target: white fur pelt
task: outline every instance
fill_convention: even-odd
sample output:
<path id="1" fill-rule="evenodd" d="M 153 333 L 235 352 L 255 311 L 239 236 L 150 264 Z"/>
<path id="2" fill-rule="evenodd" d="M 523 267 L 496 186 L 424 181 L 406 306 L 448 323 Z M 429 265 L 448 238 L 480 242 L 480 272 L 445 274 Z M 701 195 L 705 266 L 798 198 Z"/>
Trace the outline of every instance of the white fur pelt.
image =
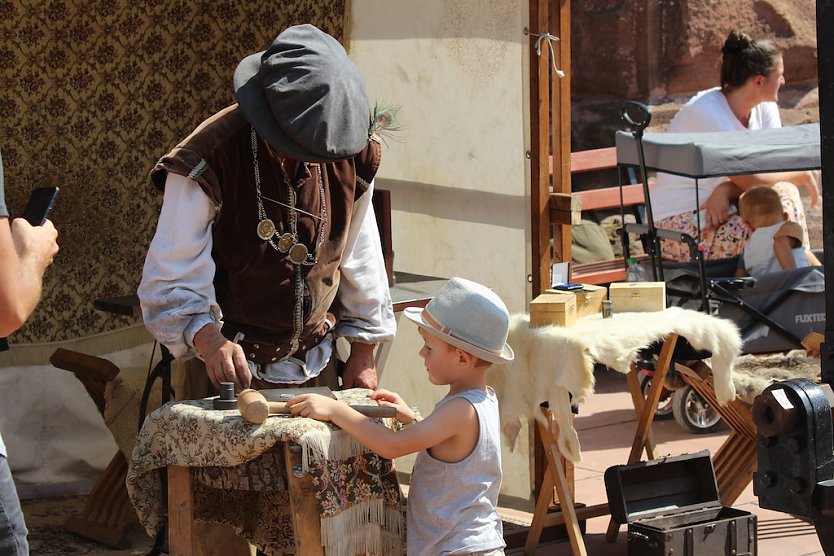
<path id="1" fill-rule="evenodd" d="M 559 428 L 558 443 L 561 453 L 572 462 L 581 462 L 579 440 L 571 419 L 569 394 L 573 395 L 573 403 L 582 403 L 594 390 L 593 363 L 599 362 L 621 373 L 627 373 L 641 350 L 672 333 L 685 337 L 695 349 L 710 351 L 714 385 L 718 402 L 723 405 L 734 399 L 736 394 L 732 378 L 733 362 L 740 352 L 741 342 L 738 330 L 733 322 L 690 310 L 671 308 L 661 312 L 647 313 L 620 313 L 609 319 L 587 317 L 579 320 L 574 327 L 566 328 L 555 326 L 530 327 L 528 315 L 516 314 L 511 317 L 508 342 L 515 351 L 515 360 L 509 364 L 493 366 L 488 379 L 498 394 L 503 432 L 513 448 L 523 419 L 545 419 L 538 406 L 547 401 Z"/>

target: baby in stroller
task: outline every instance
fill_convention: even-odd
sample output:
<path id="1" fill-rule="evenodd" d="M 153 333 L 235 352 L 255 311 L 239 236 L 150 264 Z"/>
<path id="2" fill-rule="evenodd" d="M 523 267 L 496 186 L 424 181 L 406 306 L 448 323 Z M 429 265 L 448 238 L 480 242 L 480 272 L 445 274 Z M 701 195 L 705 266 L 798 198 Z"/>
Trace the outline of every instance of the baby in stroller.
<path id="1" fill-rule="evenodd" d="M 735 275 L 740 277 L 751 276 L 758 278 L 769 273 L 811 266 L 820 266 L 820 263 L 811 252 L 803 247 L 803 231 L 799 224 L 788 221 L 778 193 L 770 187 L 756 186 L 742 194 L 739 200 L 739 212 L 750 232 L 742 254 Z"/>

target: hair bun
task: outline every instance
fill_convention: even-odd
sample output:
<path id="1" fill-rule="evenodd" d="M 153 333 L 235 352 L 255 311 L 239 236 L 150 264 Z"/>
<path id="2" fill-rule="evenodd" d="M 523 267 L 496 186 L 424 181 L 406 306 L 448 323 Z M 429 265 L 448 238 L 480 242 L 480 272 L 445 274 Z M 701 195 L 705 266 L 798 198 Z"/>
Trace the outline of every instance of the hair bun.
<path id="1" fill-rule="evenodd" d="M 751 46 L 753 42 L 751 38 L 747 34 L 742 31 L 736 30 L 732 30 L 729 34 L 721 50 L 722 54 L 728 54 L 742 51 Z"/>

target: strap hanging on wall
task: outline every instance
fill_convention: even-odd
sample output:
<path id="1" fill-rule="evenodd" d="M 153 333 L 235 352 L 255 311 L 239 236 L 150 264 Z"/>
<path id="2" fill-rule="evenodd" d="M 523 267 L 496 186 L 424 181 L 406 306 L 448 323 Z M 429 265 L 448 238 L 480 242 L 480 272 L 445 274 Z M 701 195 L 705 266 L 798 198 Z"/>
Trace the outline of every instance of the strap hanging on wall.
<path id="1" fill-rule="evenodd" d="M 560 78 L 564 78 L 565 73 L 557 67 L 555 52 L 553 45 L 554 42 L 557 42 L 561 39 L 547 32 L 542 34 L 536 33 L 529 33 L 528 34 L 537 37 L 536 44 L 536 51 L 538 56 L 541 56 L 542 43 L 546 41 L 547 45 L 550 50 L 551 63 L 555 74 Z"/>

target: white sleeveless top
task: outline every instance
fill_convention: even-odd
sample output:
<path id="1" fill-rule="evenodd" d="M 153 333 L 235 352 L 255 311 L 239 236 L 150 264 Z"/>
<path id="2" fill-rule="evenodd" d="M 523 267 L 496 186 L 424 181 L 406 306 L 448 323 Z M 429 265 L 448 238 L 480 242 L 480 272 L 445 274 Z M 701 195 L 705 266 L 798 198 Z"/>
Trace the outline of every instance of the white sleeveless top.
<path id="1" fill-rule="evenodd" d="M 419 452 L 414 465 L 408 497 L 407 528 L 407 556 L 437 556 L 451 554 L 464 554 L 504 548 L 502 524 L 496 510 L 502 477 L 500 441 L 500 425 L 497 398 L 493 389 L 488 387 L 486 392 L 474 389 L 444 398 L 435 405 L 435 409 L 455 398 L 464 398 L 472 404 L 478 415 L 480 430 L 479 439 L 473 451 L 459 463 L 445 463 L 434 458 L 425 450 Z"/>
<path id="2" fill-rule="evenodd" d="M 775 236 L 784 225 L 789 224 L 788 222 L 780 222 L 774 225 L 756 229 L 749 237 L 745 245 L 741 260 L 744 268 L 750 276 L 757 277 L 774 272 L 778 272 L 783 270 L 774 253 L 773 246 Z M 791 249 L 797 269 L 809 266 L 805 248 L 802 246 Z M 786 234 L 795 238 L 797 234 Z M 801 235 L 797 239 L 802 243 Z"/>

